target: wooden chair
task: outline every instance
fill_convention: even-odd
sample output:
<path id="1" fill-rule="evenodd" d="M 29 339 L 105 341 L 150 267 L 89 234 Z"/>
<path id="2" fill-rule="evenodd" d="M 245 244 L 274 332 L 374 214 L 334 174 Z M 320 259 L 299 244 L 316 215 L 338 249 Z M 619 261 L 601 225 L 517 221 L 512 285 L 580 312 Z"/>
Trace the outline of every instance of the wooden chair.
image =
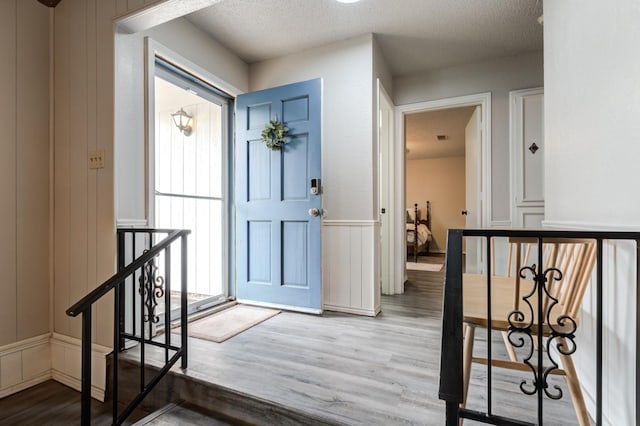
<path id="1" fill-rule="evenodd" d="M 538 295 L 537 290 L 527 299 L 532 306 L 534 315 L 524 300 L 533 290 L 535 285 L 531 273 L 524 279 L 518 274 L 522 266 L 528 266 L 532 253 L 537 252 L 537 239 L 513 239 L 509 239 L 509 252 L 506 275 L 492 275 L 491 292 L 491 328 L 502 332 L 509 359 L 492 359 L 492 366 L 525 371 L 532 375 L 531 368 L 519 360 L 509 337 L 510 326 L 521 327 L 532 321 L 532 342 L 534 354 L 532 364 L 536 364 L 535 350 L 542 350 L 537 345 L 538 321 L 537 317 Z M 588 240 L 554 238 L 543 240 L 543 272 L 553 267 L 562 272 L 548 272 L 546 286 L 548 294 L 557 299 L 558 303 L 552 306 L 552 300 L 544 294 L 543 307 L 545 313 L 551 307 L 549 318 L 550 324 L 545 320 L 542 334 L 544 338 L 550 337 L 552 329 L 563 332 L 570 332 L 573 324 L 569 321 L 558 321 L 561 314 L 571 316 L 577 326 L 579 309 L 595 263 L 596 241 Z M 473 357 L 475 328 L 488 328 L 487 311 L 487 276 L 478 274 L 463 274 L 464 335 L 464 393 L 462 407 L 466 404 L 472 362 L 487 364 L 489 359 Z M 565 376 L 580 425 L 589 425 L 589 418 L 579 382 L 571 355 L 557 350 L 561 365 L 550 373 Z M 573 344 L 561 336 L 554 339 L 553 346 L 564 348 L 564 352 L 572 352 Z M 525 317 L 518 318 L 511 313 L 515 310 L 522 312 Z M 517 334 L 511 340 L 517 344 Z"/>

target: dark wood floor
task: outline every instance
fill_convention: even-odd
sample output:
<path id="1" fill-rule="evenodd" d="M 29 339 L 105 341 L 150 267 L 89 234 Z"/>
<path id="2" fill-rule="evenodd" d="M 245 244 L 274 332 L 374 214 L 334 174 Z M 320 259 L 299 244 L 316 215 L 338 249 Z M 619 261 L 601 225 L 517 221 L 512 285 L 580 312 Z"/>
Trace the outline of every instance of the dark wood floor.
<path id="1" fill-rule="evenodd" d="M 58 425 L 63 426 L 80 424 L 80 393 L 60 383 L 50 380 L 26 390 L 4 398 L 0 400 L 0 425 L 6 426 L 11 425 L 21 426 L 32 425 Z M 92 400 L 92 425 L 111 425 L 111 405 Z M 149 414 L 141 410 L 136 410 L 129 420 L 133 422 Z"/>

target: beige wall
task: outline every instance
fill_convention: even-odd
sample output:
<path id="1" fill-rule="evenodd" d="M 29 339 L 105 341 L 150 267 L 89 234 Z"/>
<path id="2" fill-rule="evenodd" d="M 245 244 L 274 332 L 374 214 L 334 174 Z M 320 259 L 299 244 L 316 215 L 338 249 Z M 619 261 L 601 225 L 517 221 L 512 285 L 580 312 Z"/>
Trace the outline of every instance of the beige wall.
<path id="1" fill-rule="evenodd" d="M 465 221 L 460 212 L 465 209 L 465 157 L 447 157 L 445 158 L 410 160 L 406 161 L 406 198 L 407 208 L 413 209 L 415 203 L 418 203 L 421 213 L 421 217 L 425 218 L 425 201 L 431 201 L 431 229 L 434 236 L 430 246 L 430 252 L 444 252 L 446 245 L 447 230 L 451 228 L 465 228 Z"/>
<path id="2" fill-rule="evenodd" d="M 34 1 L 2 0 L 0 4 L 0 50 L 2 54 L 0 65 L 0 81 L 2 129 L 0 140 L 0 246 L 0 325 L 0 346 L 49 332 L 49 15 L 48 8 Z"/>
<path id="3" fill-rule="evenodd" d="M 115 272 L 114 160 L 114 106 L 113 84 L 114 74 L 113 56 L 114 42 L 112 17 L 116 16 L 116 0 L 64 0 L 55 9 L 54 107 L 55 111 L 55 171 L 54 182 L 55 216 L 54 332 L 78 338 L 81 334 L 80 318 L 69 318 L 64 311 Z M 98 323 L 112 323 L 112 302 L 107 299 L 94 310 L 94 317 Z M 105 168 L 94 170 L 88 169 L 88 152 L 101 148 L 105 153 Z M 94 327 L 94 340 L 105 345 L 111 345 L 112 327 Z"/>

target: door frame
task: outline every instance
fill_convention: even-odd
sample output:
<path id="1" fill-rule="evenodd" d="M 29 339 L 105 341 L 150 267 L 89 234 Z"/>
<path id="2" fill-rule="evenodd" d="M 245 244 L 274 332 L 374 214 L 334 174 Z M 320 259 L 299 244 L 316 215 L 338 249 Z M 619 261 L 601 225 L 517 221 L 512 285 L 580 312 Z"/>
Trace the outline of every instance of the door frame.
<path id="1" fill-rule="evenodd" d="M 481 207 L 481 227 L 487 227 L 491 222 L 491 187 L 489 183 L 491 179 L 491 92 L 481 93 L 402 105 L 395 107 L 396 136 L 394 141 L 395 169 L 395 199 L 394 210 L 400 212 L 405 210 L 405 115 L 422 112 L 469 106 L 481 106 L 481 131 L 483 144 L 480 157 L 480 188 L 481 192 L 478 196 Z M 406 244 L 404 232 L 399 232 L 395 239 L 393 254 L 395 293 L 404 293 L 404 286 L 407 278 L 406 269 Z M 404 229 L 404 215 L 396 215 L 394 229 L 399 230 Z"/>
<path id="2" fill-rule="evenodd" d="M 224 228 L 223 239 L 223 279 L 227 282 L 226 299 L 235 298 L 235 192 L 233 179 L 234 167 L 233 153 L 235 149 L 235 143 L 233 123 L 235 114 L 235 99 L 242 91 L 227 83 L 210 72 L 155 40 L 149 37 L 144 37 L 144 115 L 145 179 L 145 218 L 146 226 L 153 226 L 155 214 L 154 202 L 155 192 L 155 96 L 155 58 L 158 56 L 224 92 L 234 99 L 229 105 L 226 123 L 221 123 L 227 127 L 229 139 L 228 144 L 223 146 L 223 158 L 226 159 L 225 168 L 222 178 L 223 192 L 222 196 L 226 201 L 227 205 L 223 213 Z"/>
<path id="3" fill-rule="evenodd" d="M 396 230 L 394 216 L 395 216 L 394 199 L 395 194 L 394 153 L 395 121 L 395 107 L 380 79 L 377 79 L 377 109 L 379 122 L 377 128 L 377 137 L 379 165 L 378 171 L 379 199 L 377 209 L 377 215 L 380 226 L 380 248 L 378 256 L 379 262 L 378 267 L 382 294 L 395 294 L 393 282 L 395 265 L 392 257 L 394 242 L 396 238 Z M 382 128 L 382 109 L 383 103 L 387 105 L 390 111 L 388 129 Z M 382 132 L 388 132 L 389 136 L 387 151 L 387 155 L 385 158 L 382 142 Z M 386 208 L 384 215 L 389 219 L 385 222 L 389 229 L 385 229 L 381 208 Z M 388 280 L 383 276 L 384 264 L 388 272 Z M 386 176 L 390 179 L 386 186 L 382 183 Z M 383 252 L 383 239 L 389 248 Z M 383 198 L 387 199 L 387 205 L 382 205 Z M 384 170 L 388 172 L 388 176 L 383 175 Z M 386 231 L 388 239 L 383 238 Z"/>

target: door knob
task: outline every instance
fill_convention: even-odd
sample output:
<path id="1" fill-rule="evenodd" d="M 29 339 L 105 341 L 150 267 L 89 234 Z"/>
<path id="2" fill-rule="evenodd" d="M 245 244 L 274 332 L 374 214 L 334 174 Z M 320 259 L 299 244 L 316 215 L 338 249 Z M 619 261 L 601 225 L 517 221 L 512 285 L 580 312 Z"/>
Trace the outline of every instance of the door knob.
<path id="1" fill-rule="evenodd" d="M 311 216 L 316 217 L 320 215 L 320 213 L 319 209 L 315 208 L 312 208 L 308 210 L 308 214 Z"/>
<path id="2" fill-rule="evenodd" d="M 461 214 L 465 216 L 469 215 L 468 214 L 467 210 L 462 210 Z"/>

